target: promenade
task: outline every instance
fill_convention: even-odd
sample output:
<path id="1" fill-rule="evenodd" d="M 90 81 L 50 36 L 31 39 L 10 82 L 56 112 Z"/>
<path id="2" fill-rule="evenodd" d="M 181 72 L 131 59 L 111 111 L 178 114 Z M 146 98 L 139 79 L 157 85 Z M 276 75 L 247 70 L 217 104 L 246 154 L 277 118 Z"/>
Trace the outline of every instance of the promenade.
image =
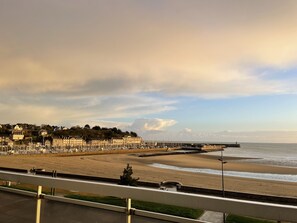
<path id="1" fill-rule="evenodd" d="M 23 191 L 3 187 L 1 191 L 9 192 L 8 197 L 0 193 L 1 204 L 0 210 L 4 212 L 3 217 L 3 222 L 31 222 L 32 217 L 36 212 L 36 223 L 47 222 L 49 218 L 51 222 L 96 222 L 104 220 L 103 222 L 125 222 L 120 219 L 126 219 L 126 223 L 135 222 L 173 222 L 188 223 L 201 221 L 187 219 L 175 216 L 167 215 L 131 208 L 131 201 L 136 200 L 173 205 L 198 209 L 235 214 L 243 216 L 248 216 L 265 219 L 294 222 L 296 221 L 296 206 L 290 205 L 283 205 L 272 203 L 257 202 L 210 196 L 158 190 L 146 188 L 124 186 L 97 182 L 63 178 L 56 178 L 36 175 L 28 173 L 23 173 L 8 171 L 0 171 L 0 178 L 7 181 L 16 182 L 21 182 L 29 184 L 38 185 L 38 193 Z M 50 187 L 73 191 L 78 191 L 82 193 L 99 194 L 102 196 L 110 196 L 124 198 L 127 200 L 126 207 L 119 207 L 84 201 L 71 199 L 53 195 L 42 194 L 42 187 L 46 188 Z M 102 215 L 95 214 L 94 218 L 90 220 L 88 218 L 93 216 L 93 212 L 89 213 L 85 210 L 67 209 L 70 207 L 81 207 L 82 205 L 92 209 L 97 208 L 108 210 L 108 212 L 98 212 Z M 10 193 L 16 193 L 22 195 L 15 197 Z M 154 221 L 148 218 L 160 219 L 162 221 Z M 113 214 L 115 212 L 121 213 L 119 217 Z M 30 197 L 31 199 L 24 198 L 23 195 Z M 141 219 L 133 217 L 141 215 Z M 57 204 L 62 204 L 62 206 L 57 206 Z M 16 218 L 20 215 L 21 219 Z"/>
<path id="2" fill-rule="evenodd" d="M 101 209 L 94 208 L 72 204 L 55 201 L 47 200 L 42 200 L 41 221 L 43 223 L 61 223 L 59 222 L 68 223 L 118 223 L 125 222 L 126 217 L 125 214 Z M 30 223 L 35 222 L 35 217 L 36 201 L 34 198 L 22 195 L 0 191 L 0 222 L 11 223 Z M 137 216 L 132 216 L 133 220 L 133 223 L 168 223 L 168 221 L 159 220 Z"/>

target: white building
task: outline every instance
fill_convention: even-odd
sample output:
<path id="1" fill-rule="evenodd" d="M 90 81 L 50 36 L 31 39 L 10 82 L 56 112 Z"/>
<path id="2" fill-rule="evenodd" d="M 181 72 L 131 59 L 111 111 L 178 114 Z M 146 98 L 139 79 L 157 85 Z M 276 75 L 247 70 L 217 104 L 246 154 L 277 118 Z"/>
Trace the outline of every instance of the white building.
<path id="1" fill-rule="evenodd" d="M 14 141 L 23 140 L 24 138 L 24 133 L 23 128 L 17 125 L 16 125 L 13 130 L 12 133 L 12 138 Z"/>

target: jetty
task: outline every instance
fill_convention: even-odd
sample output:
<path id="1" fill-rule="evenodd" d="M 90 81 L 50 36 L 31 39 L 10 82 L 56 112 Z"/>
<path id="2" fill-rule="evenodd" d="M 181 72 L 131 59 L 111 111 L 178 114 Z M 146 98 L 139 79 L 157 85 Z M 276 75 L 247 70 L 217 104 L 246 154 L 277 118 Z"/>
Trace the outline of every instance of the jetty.
<path id="1" fill-rule="evenodd" d="M 221 149 L 231 147 L 240 148 L 240 144 L 236 142 L 234 143 L 198 143 L 178 142 L 166 141 L 158 142 L 160 141 L 155 142 L 149 141 L 145 141 L 145 144 L 150 147 L 169 148 L 178 148 L 188 150 L 201 150 L 216 149 Z"/>
<path id="2" fill-rule="evenodd" d="M 224 144 L 218 143 L 188 143 L 168 142 L 155 142 L 152 146 L 152 147 L 157 148 L 162 148 L 166 150 L 152 153 L 148 153 L 137 155 L 140 157 L 158 156 L 171 155 L 191 154 L 198 153 L 204 153 L 216 151 L 221 151 L 225 149 L 226 148 L 231 147 L 240 148 L 240 144 L 236 143 L 232 144 L 228 143 L 229 144 L 222 143 Z M 151 144 L 149 143 L 151 142 L 146 142 L 147 145 Z"/>

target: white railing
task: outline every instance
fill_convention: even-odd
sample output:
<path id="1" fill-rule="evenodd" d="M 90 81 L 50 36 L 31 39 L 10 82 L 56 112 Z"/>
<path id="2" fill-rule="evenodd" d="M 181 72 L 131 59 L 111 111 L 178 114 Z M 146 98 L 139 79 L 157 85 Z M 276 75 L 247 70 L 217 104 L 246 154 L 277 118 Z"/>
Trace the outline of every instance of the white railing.
<path id="1" fill-rule="evenodd" d="M 0 179 L 7 181 L 26 183 L 38 186 L 36 212 L 36 223 L 40 222 L 41 199 L 47 199 L 71 203 L 106 209 L 125 213 L 127 216 L 127 222 L 131 222 L 131 215 L 135 215 L 142 216 L 175 222 L 185 223 L 196 222 L 203 222 L 198 220 L 193 220 L 179 217 L 131 209 L 131 199 L 153 202 L 186 207 L 234 214 L 272 220 L 292 222 L 297 222 L 297 206 L 275 204 L 217 197 L 211 196 L 193 194 L 176 192 L 164 191 L 153 189 L 126 186 L 88 181 L 60 178 L 55 178 L 43 176 L 10 172 L 6 171 L 0 171 Z M 82 192 L 125 198 L 127 199 L 127 208 L 115 207 L 110 205 L 98 204 L 91 202 L 70 199 L 42 194 L 42 186 L 53 188 L 57 188 Z M 32 192 L 20 192 L 24 194 L 32 194 Z"/>

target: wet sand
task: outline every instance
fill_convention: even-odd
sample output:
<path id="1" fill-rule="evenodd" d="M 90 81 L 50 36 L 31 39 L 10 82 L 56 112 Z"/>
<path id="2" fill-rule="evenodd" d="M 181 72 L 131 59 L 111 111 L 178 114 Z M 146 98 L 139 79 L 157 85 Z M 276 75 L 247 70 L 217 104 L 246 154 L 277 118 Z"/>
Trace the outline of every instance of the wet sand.
<path id="1" fill-rule="evenodd" d="M 221 176 L 215 175 L 185 172 L 172 170 L 161 169 L 149 166 L 148 165 L 154 163 L 158 163 L 182 167 L 205 168 L 221 170 L 221 163 L 216 159 L 219 157 L 199 154 L 181 155 L 146 157 L 139 157 L 134 154 L 109 154 L 105 155 L 77 156 L 70 156 L 64 157 L 40 155 L 28 156 L 0 156 L 0 166 L 6 167 L 31 169 L 33 167 L 46 169 L 47 171 L 56 170 L 60 172 L 88 175 L 113 178 L 119 178 L 127 163 L 131 164 L 134 172 L 133 177 L 139 177 L 141 181 L 161 182 L 165 180 L 178 181 L 185 185 L 192 186 L 215 189 L 221 189 Z M 297 183 L 251 179 L 232 177 L 225 177 L 225 190 L 282 196 L 297 197 Z M 292 174 L 297 175 L 297 168 L 292 168 L 255 164 L 244 162 L 237 162 L 242 158 L 224 157 L 228 163 L 223 166 L 225 170 L 265 173 Z"/>

